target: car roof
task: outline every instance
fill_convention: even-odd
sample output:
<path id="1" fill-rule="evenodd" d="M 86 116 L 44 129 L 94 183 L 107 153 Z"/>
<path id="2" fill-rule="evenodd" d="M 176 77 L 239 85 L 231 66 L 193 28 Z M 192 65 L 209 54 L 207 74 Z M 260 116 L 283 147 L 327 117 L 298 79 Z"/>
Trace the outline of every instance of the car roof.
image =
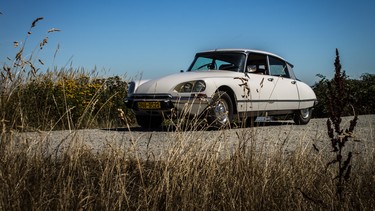
<path id="1" fill-rule="evenodd" d="M 248 53 L 257 53 L 270 55 L 276 57 L 285 61 L 290 65 L 293 67 L 293 65 L 289 62 L 280 56 L 266 51 L 251 49 L 213 49 L 215 50 L 211 50 L 198 52 L 198 54 L 203 53 L 221 52 L 231 52 Z"/>

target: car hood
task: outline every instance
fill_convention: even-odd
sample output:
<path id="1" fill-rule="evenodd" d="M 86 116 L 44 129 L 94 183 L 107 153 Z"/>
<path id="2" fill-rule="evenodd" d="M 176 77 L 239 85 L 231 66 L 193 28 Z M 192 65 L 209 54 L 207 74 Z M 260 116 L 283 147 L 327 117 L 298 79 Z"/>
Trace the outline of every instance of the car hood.
<path id="1" fill-rule="evenodd" d="M 140 93 L 144 94 L 149 93 L 172 93 L 174 88 L 179 84 L 185 82 L 197 80 L 204 80 L 208 78 L 233 78 L 236 72 L 229 71 L 215 70 L 210 71 L 200 72 L 195 71 L 189 72 L 178 73 L 170 75 L 156 79 L 150 80 L 140 85 L 137 89 L 135 93 Z"/>

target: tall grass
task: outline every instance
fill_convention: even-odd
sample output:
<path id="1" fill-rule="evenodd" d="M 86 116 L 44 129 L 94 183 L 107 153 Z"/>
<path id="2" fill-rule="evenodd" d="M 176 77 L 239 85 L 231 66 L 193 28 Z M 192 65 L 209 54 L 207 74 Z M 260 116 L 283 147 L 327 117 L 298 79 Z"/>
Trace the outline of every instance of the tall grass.
<path id="1" fill-rule="evenodd" d="M 95 71 L 86 71 L 82 69 L 56 69 L 28 77 L 10 82 L 10 86 L 2 89 L 2 97 L 0 101 L 1 106 L 3 127 L 24 130 L 46 130 L 87 128 L 120 126 L 122 124 L 117 117 L 117 108 L 125 106 L 123 100 L 126 95 L 126 91 L 127 83 L 117 76 L 104 79 L 96 76 L 99 73 Z M 5 83 L 8 79 L 2 77 L 1 81 Z"/>
<path id="2" fill-rule="evenodd" d="M 126 95 L 127 89 L 127 82 L 118 76 L 106 78 L 98 77 L 99 73 L 96 69 L 88 71 L 82 68 L 75 69 L 71 67 L 68 68 L 64 67 L 60 69 L 56 67 L 50 68 L 44 67 L 44 63 L 38 56 L 48 42 L 48 37 L 44 38 L 38 45 L 39 51 L 25 52 L 28 38 L 33 35 L 31 32 L 39 21 L 43 20 L 43 18 L 37 18 L 32 24 L 24 42 L 15 42 L 14 46 L 19 51 L 13 58 L 9 57 L 0 71 L 0 108 L 1 112 L 0 117 L 2 130 L 5 131 L 10 129 L 27 130 L 42 130 L 71 129 L 102 127 L 107 127 L 120 126 L 121 122 L 117 117 L 117 108 L 124 107 L 123 99 Z M 58 32 L 57 28 L 52 28 L 46 33 Z"/>
<path id="3" fill-rule="evenodd" d="M 139 156 L 135 139 L 130 149 L 112 145 L 95 153 L 77 137 L 57 155 L 48 152 L 48 141 L 36 140 L 16 140 L 7 135 L 1 142 L 0 169 L 0 210 L 21 210 L 28 209 L 43 210 L 47 209 L 58 210 L 74 210 L 78 209 L 95 210 L 180 210 L 184 209 L 223 210 L 315 210 L 319 209 L 344 210 L 373 210 L 375 199 L 375 171 L 372 165 L 375 157 L 373 152 L 364 156 L 358 156 L 354 162 L 363 164 L 353 167 L 351 180 L 347 182 L 343 200 L 338 202 L 336 194 L 335 169 L 326 168 L 327 152 L 316 152 L 313 148 L 306 150 L 306 146 L 299 144 L 294 152 L 288 155 L 282 150 L 263 145 L 261 140 L 256 140 L 253 130 L 239 130 L 235 146 L 230 147 L 221 139 L 217 137 L 204 138 L 198 133 L 175 133 L 173 144 L 168 147 L 162 158 L 153 156 L 150 150 L 146 156 Z M 225 136 L 224 132 L 215 132 L 221 136 Z"/>

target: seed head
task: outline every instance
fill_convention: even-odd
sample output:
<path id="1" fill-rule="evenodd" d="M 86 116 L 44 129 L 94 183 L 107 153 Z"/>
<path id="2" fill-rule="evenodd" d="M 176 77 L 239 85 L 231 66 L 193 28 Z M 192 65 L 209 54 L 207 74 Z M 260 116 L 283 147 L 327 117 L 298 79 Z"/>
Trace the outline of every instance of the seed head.
<path id="1" fill-rule="evenodd" d="M 37 22 L 44 19 L 43 17 L 39 17 L 33 21 L 32 24 L 31 28 L 35 27 Z"/>

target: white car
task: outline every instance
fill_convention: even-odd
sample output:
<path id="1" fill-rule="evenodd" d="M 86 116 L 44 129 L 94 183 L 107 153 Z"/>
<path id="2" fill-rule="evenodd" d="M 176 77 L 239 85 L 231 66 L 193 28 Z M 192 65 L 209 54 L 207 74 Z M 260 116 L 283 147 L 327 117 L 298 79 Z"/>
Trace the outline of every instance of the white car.
<path id="1" fill-rule="evenodd" d="M 134 81 L 129 83 L 128 95 L 125 100 L 126 106 L 134 111 L 138 124 L 144 128 L 159 127 L 165 118 L 176 117 L 183 115 L 200 118 L 206 118 L 209 124 L 216 127 L 228 126 L 234 121 L 252 121 L 254 117 L 292 114 L 295 124 L 306 124 L 310 121 L 312 109 L 317 102 L 316 95 L 310 87 L 296 78 L 293 71 L 293 65 L 276 55 L 269 52 L 245 49 L 221 49 L 197 53 L 193 62 L 187 71 L 152 80 Z"/>

